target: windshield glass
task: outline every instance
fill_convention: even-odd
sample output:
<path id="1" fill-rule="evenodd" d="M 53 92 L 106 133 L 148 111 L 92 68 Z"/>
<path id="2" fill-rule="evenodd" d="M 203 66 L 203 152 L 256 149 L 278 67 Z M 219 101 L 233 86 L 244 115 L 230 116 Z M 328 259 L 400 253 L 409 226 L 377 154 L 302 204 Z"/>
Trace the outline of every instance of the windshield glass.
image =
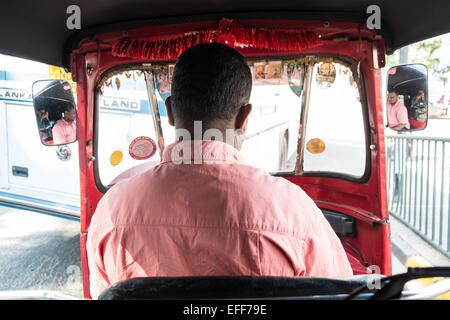
<path id="1" fill-rule="evenodd" d="M 153 124 L 153 114 L 147 88 L 145 72 L 141 70 L 130 70 L 112 74 L 106 78 L 102 86 L 98 91 L 97 110 L 98 114 L 97 129 L 97 148 L 98 172 L 100 180 L 104 186 L 108 186 L 117 176 L 129 169 L 146 162 L 156 162 L 160 160 L 160 153 L 158 149 L 158 135 Z M 130 145 L 135 141 L 134 145 L 139 145 L 138 137 L 146 137 L 155 143 L 155 150 L 139 158 L 130 153 Z M 160 113 L 162 117 L 167 117 L 163 103 L 161 103 Z"/>
<path id="2" fill-rule="evenodd" d="M 365 169 L 365 140 L 363 114 L 356 81 L 352 80 L 352 73 L 349 68 L 334 62 L 330 70 L 324 71 L 323 63 L 313 63 L 314 69 L 310 92 L 307 117 L 302 120 L 302 111 L 306 106 L 302 106 L 305 94 L 305 76 L 308 64 L 295 60 L 256 60 L 248 61 L 253 77 L 253 86 L 250 101 L 252 109 L 248 122 L 246 136 L 241 151 L 246 164 L 263 169 L 273 174 L 293 175 L 299 172 L 328 172 L 345 174 L 355 177 L 361 177 Z M 98 178 L 102 185 L 106 187 L 115 183 L 115 179 L 121 175 L 125 177 L 135 174 L 160 162 L 164 147 L 175 142 L 175 128 L 169 125 L 164 101 L 170 94 L 174 64 L 154 66 L 133 66 L 106 74 L 98 85 L 97 96 L 97 154 Z M 319 79 L 325 72 L 329 72 L 334 67 L 334 80 L 327 84 Z M 302 127 L 305 127 L 305 145 L 303 157 L 300 156 Z"/>
<path id="3" fill-rule="evenodd" d="M 308 114 L 305 127 L 305 144 L 303 160 L 303 172 L 332 173 L 349 176 L 357 179 L 363 177 L 366 167 L 366 145 L 365 124 L 359 89 L 353 74 L 349 67 L 337 62 L 322 62 L 314 65 L 311 81 L 311 88 L 309 96 Z"/>

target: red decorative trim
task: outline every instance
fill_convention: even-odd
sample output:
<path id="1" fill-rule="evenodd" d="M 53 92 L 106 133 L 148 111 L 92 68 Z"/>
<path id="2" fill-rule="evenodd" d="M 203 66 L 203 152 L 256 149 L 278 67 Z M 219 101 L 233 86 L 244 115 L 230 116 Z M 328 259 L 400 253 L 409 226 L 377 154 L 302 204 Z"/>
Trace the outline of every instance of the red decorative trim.
<path id="1" fill-rule="evenodd" d="M 283 30 L 256 28 L 244 26 L 230 19 L 223 18 L 219 23 L 217 29 L 204 30 L 185 34 L 171 39 L 159 40 L 122 39 L 113 44 L 112 53 L 114 56 L 125 57 L 130 57 L 154 60 L 174 60 L 184 51 L 190 47 L 201 43 L 214 42 L 218 42 L 226 44 L 232 47 L 246 47 L 276 51 L 300 51 L 320 44 L 320 39 L 313 31 L 299 30 Z"/>

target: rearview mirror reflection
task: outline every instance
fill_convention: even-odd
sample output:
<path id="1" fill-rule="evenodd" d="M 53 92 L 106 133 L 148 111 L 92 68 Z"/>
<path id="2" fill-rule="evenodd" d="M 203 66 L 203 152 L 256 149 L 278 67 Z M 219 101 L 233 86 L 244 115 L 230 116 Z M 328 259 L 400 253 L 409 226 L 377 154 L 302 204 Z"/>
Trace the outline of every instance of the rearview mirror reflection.
<path id="1" fill-rule="evenodd" d="M 77 141 L 76 128 L 77 124 L 76 117 L 77 113 L 76 110 L 75 101 L 70 83 L 62 80 L 42 80 L 34 83 L 32 88 L 33 96 L 33 102 L 37 124 L 41 141 L 44 145 L 62 145 L 71 143 Z"/>
<path id="2" fill-rule="evenodd" d="M 411 131 L 422 130 L 426 128 L 428 120 L 428 70 L 426 66 L 422 64 L 407 64 L 393 67 L 389 69 L 387 83 L 387 102 L 388 124 L 391 129 L 397 131 Z"/>

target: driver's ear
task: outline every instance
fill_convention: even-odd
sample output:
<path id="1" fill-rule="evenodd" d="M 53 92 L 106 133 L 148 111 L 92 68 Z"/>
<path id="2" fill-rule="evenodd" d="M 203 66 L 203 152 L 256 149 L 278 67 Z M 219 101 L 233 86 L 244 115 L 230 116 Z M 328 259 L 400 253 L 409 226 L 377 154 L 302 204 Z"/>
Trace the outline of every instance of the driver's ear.
<path id="1" fill-rule="evenodd" d="M 168 117 L 168 121 L 171 126 L 175 126 L 174 119 L 171 106 L 171 96 L 170 96 L 166 98 L 165 103 Z"/>
<path id="2" fill-rule="evenodd" d="M 252 109 L 252 105 L 250 104 L 249 104 L 242 106 L 239 110 L 237 116 L 236 114 L 235 123 L 235 129 L 241 129 L 244 133 L 246 130 L 246 126 L 248 118 Z"/>

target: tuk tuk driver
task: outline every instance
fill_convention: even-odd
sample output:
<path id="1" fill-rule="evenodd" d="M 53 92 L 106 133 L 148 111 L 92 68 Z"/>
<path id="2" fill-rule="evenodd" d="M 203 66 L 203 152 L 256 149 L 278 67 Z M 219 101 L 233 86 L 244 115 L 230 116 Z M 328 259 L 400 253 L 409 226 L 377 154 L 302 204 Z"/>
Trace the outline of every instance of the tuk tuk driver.
<path id="1" fill-rule="evenodd" d="M 96 298 L 109 286 L 117 282 L 138 277 L 212 276 L 277 276 L 344 277 L 352 275 L 352 269 L 340 241 L 320 210 L 301 188 L 283 178 L 271 176 L 263 170 L 248 166 L 239 152 L 252 106 L 249 102 L 252 85 L 252 75 L 247 63 L 239 52 L 223 44 L 209 43 L 195 46 L 185 51 L 178 59 L 174 70 L 171 96 L 166 101 L 169 123 L 176 128 L 177 141 L 164 149 L 161 163 L 144 172 L 114 185 L 99 202 L 89 228 L 87 244 L 91 297 Z M 201 122 L 203 137 L 195 137 L 195 124 Z M 221 141 L 221 137 L 227 136 L 226 141 Z"/>
<path id="2" fill-rule="evenodd" d="M 388 120 L 389 126 L 392 130 L 399 131 L 406 129 L 410 129 L 410 124 L 408 118 L 408 112 L 406 106 L 399 100 L 399 96 L 398 92 L 394 90 L 390 90 L 388 93 L 388 102 L 387 106 L 388 116 Z"/>
<path id="3" fill-rule="evenodd" d="M 52 132 L 53 138 L 53 142 L 55 145 L 62 144 L 67 144 L 76 141 L 76 112 L 74 106 L 70 104 L 65 104 L 63 107 L 63 111 L 62 118 L 57 121 L 53 127 Z"/>

